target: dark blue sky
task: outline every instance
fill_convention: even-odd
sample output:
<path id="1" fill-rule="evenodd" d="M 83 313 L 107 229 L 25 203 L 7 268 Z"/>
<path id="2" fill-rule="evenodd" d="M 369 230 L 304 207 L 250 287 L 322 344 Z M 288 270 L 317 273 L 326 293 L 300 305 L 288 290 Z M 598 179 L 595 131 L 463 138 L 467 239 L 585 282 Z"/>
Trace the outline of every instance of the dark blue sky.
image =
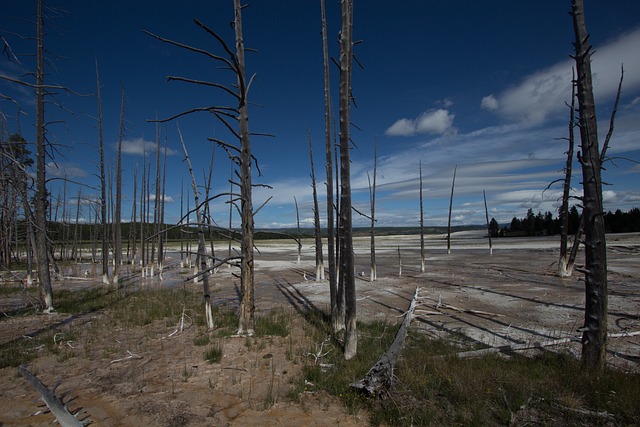
<path id="1" fill-rule="evenodd" d="M 492 216 L 501 222 L 525 215 L 527 209 L 556 211 L 558 190 L 541 191 L 560 175 L 566 146 L 556 139 L 567 135 L 569 85 L 573 34 L 569 1 L 548 0 L 533 2 L 445 2 L 368 0 L 355 2 L 354 38 L 362 41 L 354 51 L 365 69 L 354 68 L 353 91 L 358 106 L 352 112 L 354 140 L 359 148 L 352 151 L 354 199 L 360 211 L 368 210 L 367 172 L 372 173 L 373 139 L 378 138 L 379 225 L 416 225 L 418 220 L 418 162 L 423 161 L 427 225 L 445 224 L 453 165 L 459 165 L 453 217 L 458 224 L 483 223 L 482 189 L 486 189 Z M 65 123 L 50 127 L 52 141 L 61 144 L 51 176 L 66 174 L 91 185 L 97 185 L 95 59 L 99 61 L 103 101 L 105 137 L 112 166 L 115 162 L 121 83 L 126 91 L 125 219 L 130 208 L 134 163 L 142 164 L 142 140 L 147 150 L 155 146 L 155 126 L 148 119 L 167 117 L 190 108 L 232 103 L 221 91 L 165 80 L 171 75 L 228 83 L 232 75 L 204 57 L 160 42 L 144 34 L 142 30 L 221 54 L 215 41 L 192 22 L 196 17 L 232 43 L 232 1 L 151 2 L 96 2 L 55 0 L 48 2 L 46 46 L 49 52 L 48 80 L 89 96 L 59 95 L 57 99 L 69 112 L 50 104 L 47 120 L 65 119 Z M 307 138 L 307 128 L 312 134 L 319 182 L 324 181 L 323 91 L 319 1 L 256 0 L 243 11 L 245 45 L 258 50 L 247 54 L 247 72 L 257 74 L 251 89 L 250 130 L 275 134 L 275 138 L 253 138 L 252 144 L 264 175 L 255 181 L 274 186 L 273 191 L 256 190 L 254 203 L 259 206 L 269 195 L 274 197 L 255 219 L 258 227 L 288 226 L 295 223 L 294 194 L 297 198 L 305 225 L 312 220 Z M 610 154 L 640 160 L 640 3 L 635 0 L 606 2 L 586 1 L 587 23 L 595 49 L 594 72 L 601 135 L 606 132 L 621 61 L 626 71 L 619 115 Z M 206 113 L 178 120 L 201 183 L 211 152 L 208 135 L 231 141 L 225 129 Z M 35 0 L 3 4 L 0 31 L 18 54 L 33 54 L 34 42 L 15 35 L 34 36 Z M 605 171 L 607 209 L 640 206 L 639 168 L 632 162 L 618 161 Z M 188 182 L 174 122 L 161 127 L 161 142 L 166 138 L 170 152 L 167 168 L 168 221 L 178 220 L 181 179 Z M 20 131 L 33 142 L 33 93 L 0 81 L 0 92 L 19 101 L 24 113 L 17 122 L 14 103 L 0 102 L 10 132 Z M 338 57 L 339 1 L 327 0 L 331 56 Z M 214 191 L 226 191 L 229 167 L 225 152 L 215 150 Z M 15 77 L 33 70 L 33 56 L 19 56 L 21 64 L 0 58 L 0 73 Z M 228 208 L 220 202 L 212 209 L 223 223 Z M 337 96 L 337 68 L 332 66 L 334 100 Z M 52 182 L 51 191 L 57 196 L 60 182 Z M 86 187 L 82 192 L 89 198 L 97 192 Z M 573 185 L 578 189 L 580 179 L 577 167 Z"/>

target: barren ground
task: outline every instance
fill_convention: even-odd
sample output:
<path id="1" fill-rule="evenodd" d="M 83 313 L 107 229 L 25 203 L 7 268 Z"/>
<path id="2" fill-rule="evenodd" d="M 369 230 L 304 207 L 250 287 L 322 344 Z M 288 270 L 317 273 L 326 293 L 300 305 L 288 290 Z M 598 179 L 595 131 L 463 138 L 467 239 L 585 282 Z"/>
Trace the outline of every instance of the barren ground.
<path id="1" fill-rule="evenodd" d="M 35 348 L 41 355 L 28 366 L 49 387 L 60 380 L 59 392 L 69 391 L 75 399 L 71 407 L 83 406 L 95 426 L 146 425 L 182 426 L 227 425 L 356 426 L 367 425 L 366 414 L 349 415 L 337 400 L 313 390 L 312 386 L 301 394 L 299 403 L 289 399 L 290 381 L 299 375 L 305 353 L 313 344 L 304 335 L 301 318 L 296 317 L 289 337 L 245 338 L 223 338 L 223 361 L 210 365 L 203 360 L 203 347 L 193 346 L 193 338 L 200 333 L 196 326 L 169 337 L 175 329 L 178 317 L 133 330 L 111 329 L 107 311 L 71 319 L 62 314 L 13 317 L 0 321 L 0 346 L 49 326 L 58 332 L 75 332 L 71 343 L 59 335 L 61 349 L 56 356 Z M 416 287 L 420 287 L 423 305 L 411 328 L 422 333 L 454 339 L 467 338 L 489 346 L 542 343 L 559 338 L 580 337 L 576 329 L 583 325 L 584 288 L 580 273 L 567 280 L 556 277 L 557 238 L 495 239 L 493 253 L 489 254 L 486 241 L 477 232 L 455 234 L 450 255 L 441 236 L 430 236 L 426 243 L 427 272 L 420 273 L 418 236 L 377 236 L 378 281 L 369 282 L 369 239 L 356 238 L 358 317 L 363 320 L 383 318 L 396 323 L 407 307 Z M 609 339 L 609 363 L 623 370 L 639 371 L 640 335 L 629 335 L 640 330 L 640 234 L 608 235 L 609 293 L 609 333 L 619 337 Z M 259 314 L 277 306 L 291 311 L 312 307 L 327 309 L 329 299 L 327 282 L 315 281 L 314 249 L 305 241 L 300 265 L 292 241 L 259 242 L 256 266 L 256 309 Z M 12 367 L 0 370 L 0 425 L 51 425 L 52 414 L 38 414 L 38 394 Z M 234 305 L 237 298 L 231 270 L 224 268 L 212 276 L 215 301 Z M 58 288 L 95 286 L 93 265 L 64 270 Z M 29 303 L 23 297 L 0 299 L 0 308 L 4 311 Z M 178 267 L 167 270 L 162 286 L 175 286 Z M 563 344 L 562 349 L 579 355 L 579 342 Z M 161 286 L 156 279 L 148 279 L 128 286 Z M 399 278 L 399 249 L 402 262 L 402 274 Z M 83 269 L 93 268 L 86 279 Z M 132 353 L 141 358 L 124 359 Z"/>

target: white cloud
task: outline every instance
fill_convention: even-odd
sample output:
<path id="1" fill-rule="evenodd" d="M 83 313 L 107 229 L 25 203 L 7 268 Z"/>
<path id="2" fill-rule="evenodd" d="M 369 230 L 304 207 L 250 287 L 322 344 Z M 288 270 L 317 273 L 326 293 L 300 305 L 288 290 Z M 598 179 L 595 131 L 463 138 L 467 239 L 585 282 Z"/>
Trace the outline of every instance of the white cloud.
<path id="1" fill-rule="evenodd" d="M 565 112 L 566 108 L 565 102 L 570 101 L 570 82 L 572 78 L 572 69 L 575 65 L 574 61 L 568 59 L 527 76 L 517 85 L 505 90 L 497 96 L 492 94 L 482 98 L 481 107 L 485 109 L 495 111 L 509 119 L 535 124 L 546 120 L 550 115 Z M 615 95 L 620 77 L 620 67 L 624 63 L 625 74 L 623 90 L 628 92 L 640 88 L 640 55 L 636 52 L 640 43 L 640 27 L 633 32 L 626 34 L 607 44 L 596 48 L 592 56 L 592 72 L 595 96 L 600 99 L 611 98 Z"/>
<path id="2" fill-rule="evenodd" d="M 492 111 L 494 111 L 498 109 L 498 101 L 495 96 L 493 94 L 483 97 L 483 98 L 481 102 L 481 108 Z"/>
<path id="3" fill-rule="evenodd" d="M 453 122 L 455 115 L 444 109 L 433 109 L 424 112 L 415 119 L 411 119 L 403 118 L 398 120 L 385 131 L 385 135 L 390 136 L 411 136 L 421 134 L 431 134 L 440 135 L 454 133 Z"/>
<path id="4" fill-rule="evenodd" d="M 148 155 L 152 153 L 156 154 L 157 146 L 155 142 L 148 141 L 141 137 L 136 139 L 126 140 L 122 140 L 122 153 L 132 155 L 143 155 L 145 151 Z M 177 154 L 177 152 L 171 148 L 167 147 L 167 155 L 169 156 Z M 162 155 L 164 150 L 164 146 L 160 146 L 161 154 Z M 112 145 L 117 149 L 117 142 Z"/>
<path id="5" fill-rule="evenodd" d="M 87 176 L 87 172 L 80 167 L 76 165 L 71 163 L 50 162 L 46 164 L 46 173 L 50 176 L 61 178 L 73 179 L 78 178 L 82 178 Z"/>
<path id="6" fill-rule="evenodd" d="M 161 194 L 161 199 L 162 199 L 167 203 L 174 203 L 174 200 L 172 196 L 164 195 L 162 196 Z M 156 197 L 155 194 L 150 194 L 149 197 L 149 201 L 155 201 Z"/>

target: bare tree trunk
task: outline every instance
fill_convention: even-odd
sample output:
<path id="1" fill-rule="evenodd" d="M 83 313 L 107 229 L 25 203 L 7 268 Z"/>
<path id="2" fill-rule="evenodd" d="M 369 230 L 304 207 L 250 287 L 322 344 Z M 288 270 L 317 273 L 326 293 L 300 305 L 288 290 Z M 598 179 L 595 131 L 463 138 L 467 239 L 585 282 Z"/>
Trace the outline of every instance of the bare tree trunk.
<path id="1" fill-rule="evenodd" d="M 325 1 L 321 0 L 322 26 L 323 52 L 324 76 L 325 129 L 326 184 L 327 216 L 327 242 L 328 250 L 330 301 L 331 317 L 335 332 L 336 330 L 338 314 L 337 301 L 337 282 L 335 248 L 334 211 L 333 178 L 331 127 L 330 92 L 329 65 Z"/>
<path id="2" fill-rule="evenodd" d="M 254 302 L 254 226 L 252 202 L 252 178 L 251 173 L 252 159 L 249 130 L 248 126 L 247 83 L 245 79 L 245 62 L 241 12 L 242 8 L 240 0 L 234 0 L 234 9 L 235 17 L 234 22 L 236 49 L 237 67 L 236 73 L 238 82 L 237 86 L 239 91 L 238 120 L 241 149 L 240 158 L 241 204 L 242 227 L 241 248 L 241 292 L 242 298 L 240 304 L 238 334 L 253 335 L 255 327 L 254 314 L 255 309 Z"/>
<path id="3" fill-rule="evenodd" d="M 578 158 L 582 166 L 583 178 L 583 207 L 585 242 L 585 291 L 586 295 L 585 312 L 582 341 L 582 363 L 584 368 L 591 371 L 600 371 L 604 368 L 606 360 L 607 320 L 608 305 L 606 244 L 602 195 L 601 168 L 602 168 L 598 142 L 596 112 L 593 94 L 592 78 L 590 61 L 591 53 L 586 26 L 583 0 L 572 0 L 572 13 L 575 36 L 575 58 L 577 69 L 577 90 L 579 105 L 581 144 L 581 154 Z"/>
<path id="4" fill-rule="evenodd" d="M 399 270 L 398 277 L 401 277 L 402 275 L 402 260 L 400 246 L 398 246 L 397 249 L 399 266 Z"/>
<path id="5" fill-rule="evenodd" d="M 229 193 L 229 202 L 228 200 L 229 207 L 228 230 L 229 230 L 228 247 L 228 258 L 231 258 L 232 249 L 233 231 L 232 227 L 233 223 L 233 178 L 233 163 L 231 163 L 230 170 L 230 175 L 229 182 L 230 186 Z M 231 268 L 231 263 L 228 263 L 228 268 Z"/>
<path id="6" fill-rule="evenodd" d="M 129 237 L 131 248 L 131 253 L 129 261 L 132 266 L 135 265 L 135 261 L 137 253 L 136 237 L 137 215 L 137 169 L 138 165 L 136 161 L 134 166 L 133 183 L 132 211 L 131 225 L 129 233 Z"/>
<path id="7" fill-rule="evenodd" d="M 572 166 L 573 162 L 574 142 L 575 112 L 575 89 L 576 85 L 573 78 L 571 85 L 572 85 L 570 109 L 569 131 L 568 142 L 567 159 L 565 167 L 565 177 L 563 185 L 563 189 L 562 204 L 560 210 L 560 250 L 558 266 L 558 277 L 570 277 L 573 269 L 573 263 L 569 265 L 568 240 L 568 231 L 569 201 L 571 185 Z"/>
<path id="8" fill-rule="evenodd" d="M 101 197 L 100 201 L 101 207 L 101 230 L 102 272 L 102 280 L 103 284 L 109 284 L 108 269 L 108 239 L 107 216 L 106 186 L 103 129 L 103 118 L 102 109 L 101 86 L 99 76 L 99 72 L 97 58 L 96 61 L 96 74 L 97 90 L 98 112 L 99 145 L 100 169 Z"/>
<path id="9" fill-rule="evenodd" d="M 425 257 L 424 226 L 424 218 L 423 195 L 423 181 L 422 166 L 422 162 L 420 159 L 419 168 L 419 192 L 420 214 L 420 253 L 421 265 L 420 270 L 422 274 L 426 271 L 425 264 Z"/>
<path id="10" fill-rule="evenodd" d="M 299 208 L 298 206 L 296 197 L 294 195 L 294 202 L 296 210 L 297 228 L 297 264 L 300 264 L 301 260 L 302 241 L 302 237 L 300 225 L 300 221 Z"/>
<path id="11" fill-rule="evenodd" d="M 373 185 L 369 181 L 370 197 L 371 218 L 370 231 L 370 281 L 377 281 L 377 275 L 375 245 L 375 201 L 376 189 L 377 167 L 377 138 L 374 145 L 374 157 L 373 180 Z"/>
<path id="12" fill-rule="evenodd" d="M 208 237 L 210 246 L 211 258 L 211 266 L 215 261 L 215 249 L 213 236 L 212 223 L 212 217 L 209 200 L 209 196 L 211 188 L 213 170 L 214 158 L 214 146 L 212 146 L 211 158 L 209 168 L 209 172 L 207 182 L 205 189 L 205 196 L 206 200 L 205 209 L 206 217 L 208 228 Z"/>
<path id="13" fill-rule="evenodd" d="M 113 281 L 114 285 L 118 286 L 122 260 L 122 227 L 121 223 L 122 201 L 122 167 L 121 163 L 122 141 L 124 134 L 124 116 L 125 94 L 124 84 L 122 84 L 121 91 L 121 100 L 120 123 L 118 144 L 116 166 L 116 191 L 115 210 L 114 221 L 115 225 L 114 242 L 114 264 Z"/>
<path id="14" fill-rule="evenodd" d="M 415 292 L 408 309 L 405 313 L 403 321 L 397 332 L 393 342 L 389 348 L 373 366 L 372 366 L 363 379 L 351 384 L 349 386 L 370 396 L 374 396 L 382 397 L 388 394 L 392 388 L 395 374 L 394 375 L 395 366 L 400 357 L 401 352 L 404 346 L 410 324 L 413 318 L 418 299 L 419 288 L 416 288 Z"/>
<path id="15" fill-rule="evenodd" d="M 202 274 L 207 268 L 207 260 L 204 227 L 205 223 L 200 206 L 197 185 L 185 143 L 179 128 L 178 126 L 178 132 L 185 156 L 192 182 L 192 186 L 194 194 L 195 208 L 198 226 L 198 263 L 199 273 L 202 277 L 204 298 L 205 302 L 205 316 L 207 323 L 207 327 L 211 330 L 214 326 L 211 305 L 211 300 L 208 277 L 208 274 Z"/>
<path id="16" fill-rule="evenodd" d="M 40 292 L 45 314 L 54 312 L 53 301 L 53 295 L 49 267 L 49 253 L 47 233 L 47 200 L 46 177 L 46 155 L 44 95 L 45 91 L 44 84 L 44 55 L 42 1 L 38 0 L 37 5 L 37 60 L 36 83 L 36 188 L 35 207 L 36 249 L 37 253 L 36 262 Z"/>
<path id="17" fill-rule="evenodd" d="M 161 196 L 159 222 L 158 251 L 158 258 L 159 278 L 163 281 L 164 255 L 165 246 L 164 243 L 166 238 L 167 238 L 165 230 L 165 216 L 166 174 L 167 139 L 166 132 L 166 127 L 165 129 L 165 141 L 163 149 L 163 162 L 162 169 Z"/>
<path id="18" fill-rule="evenodd" d="M 490 225 L 488 214 L 488 210 L 486 198 L 486 193 L 484 189 L 483 191 L 483 195 L 485 210 L 487 228 L 489 243 L 489 253 L 492 254 L 492 239 Z"/>
<path id="19" fill-rule="evenodd" d="M 450 254 L 451 250 L 451 244 L 450 240 L 451 236 L 451 225 L 452 205 L 455 185 L 455 181 L 457 169 L 457 164 L 454 169 L 453 179 L 452 183 L 450 199 L 448 218 L 447 242 L 447 254 Z"/>
<path id="20" fill-rule="evenodd" d="M 350 171 L 350 139 L 349 135 L 350 127 L 351 77 L 352 67 L 352 32 L 353 22 L 352 18 L 353 6 L 352 0 L 342 0 L 342 29 L 340 33 L 340 152 L 341 201 L 340 205 L 341 249 L 341 260 L 340 277 L 344 286 L 345 296 L 345 323 L 346 327 L 344 356 L 347 361 L 356 356 L 357 352 L 356 306 L 356 295 L 354 269 L 354 257 L 352 235 L 352 213 Z"/>
<path id="21" fill-rule="evenodd" d="M 74 233 L 72 249 L 71 257 L 77 262 L 81 262 L 78 256 L 79 252 L 79 239 L 81 239 L 81 236 L 79 236 L 79 224 L 81 201 L 82 196 L 81 192 L 80 187 L 78 190 L 76 214 L 74 228 Z"/>
<path id="22" fill-rule="evenodd" d="M 317 192 L 315 174 L 315 170 L 313 162 L 313 157 L 312 142 L 309 130 L 308 132 L 308 136 L 310 160 L 312 187 L 313 198 L 314 224 L 315 244 L 316 264 L 316 280 L 324 280 L 324 267 L 323 256 L 322 239 L 320 223 L 320 217 L 319 213 Z"/>
<path id="23" fill-rule="evenodd" d="M 158 258 L 156 257 L 157 243 L 159 239 L 159 231 L 160 201 L 160 146 L 159 141 L 160 137 L 159 124 L 160 123 L 156 122 L 156 153 L 155 176 L 155 194 L 154 201 L 153 232 L 151 258 L 151 262 L 154 266 L 159 264 L 159 253 Z"/>

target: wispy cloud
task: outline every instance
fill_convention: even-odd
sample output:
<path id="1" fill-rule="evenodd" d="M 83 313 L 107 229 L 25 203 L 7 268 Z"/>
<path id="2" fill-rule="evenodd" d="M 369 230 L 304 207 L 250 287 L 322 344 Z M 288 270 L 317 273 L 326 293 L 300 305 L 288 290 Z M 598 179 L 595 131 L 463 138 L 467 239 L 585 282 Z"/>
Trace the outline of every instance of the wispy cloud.
<path id="1" fill-rule="evenodd" d="M 87 176 L 87 172 L 79 166 L 72 163 L 50 162 L 46 164 L 46 173 L 50 176 L 58 178 L 64 178 L 71 179 L 82 178 Z"/>
<path id="2" fill-rule="evenodd" d="M 481 101 L 481 108 L 496 112 L 503 117 L 513 120 L 536 124 L 544 121 L 551 115 L 566 110 L 565 103 L 570 100 L 573 60 L 568 59 L 528 76 L 519 84 L 500 93 L 487 95 Z M 595 97 L 603 99 L 613 97 L 616 92 L 620 74 L 620 67 L 624 64 L 625 74 L 623 90 L 634 90 L 640 87 L 640 56 L 637 52 L 640 41 L 640 27 L 633 32 L 626 34 L 595 50 L 592 59 L 592 71 Z"/>

